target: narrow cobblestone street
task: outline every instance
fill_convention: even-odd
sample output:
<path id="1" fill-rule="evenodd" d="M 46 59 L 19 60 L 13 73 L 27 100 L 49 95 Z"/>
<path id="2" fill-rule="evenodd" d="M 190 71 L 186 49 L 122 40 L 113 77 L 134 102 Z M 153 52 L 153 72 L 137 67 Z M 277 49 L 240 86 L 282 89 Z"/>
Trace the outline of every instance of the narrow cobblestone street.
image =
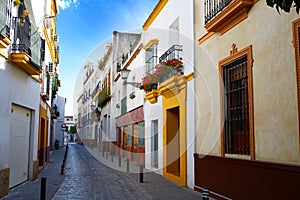
<path id="1" fill-rule="evenodd" d="M 155 174 L 151 173 L 149 175 L 151 176 L 145 176 L 146 179 L 144 183 L 139 183 L 132 174 L 122 172 L 111 168 L 103 164 L 94 158 L 86 149 L 83 145 L 71 144 L 69 147 L 66 169 L 66 176 L 60 187 L 52 199 L 56 200 L 65 199 L 127 199 L 131 200 L 138 199 L 200 199 L 202 198 L 201 194 L 190 189 L 179 186 Z"/>

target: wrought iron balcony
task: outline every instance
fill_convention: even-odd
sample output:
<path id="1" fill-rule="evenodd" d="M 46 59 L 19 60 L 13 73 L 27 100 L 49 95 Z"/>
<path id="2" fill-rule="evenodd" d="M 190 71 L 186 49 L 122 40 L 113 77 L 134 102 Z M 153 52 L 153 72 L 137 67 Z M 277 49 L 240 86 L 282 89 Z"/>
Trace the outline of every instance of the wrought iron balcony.
<path id="1" fill-rule="evenodd" d="M 205 0 L 204 3 L 204 8 L 205 20 L 205 24 L 207 23 L 221 11 L 233 0 Z"/>
<path id="2" fill-rule="evenodd" d="M 111 97 L 110 93 L 109 92 L 107 87 L 105 87 L 105 89 L 104 87 L 100 93 L 99 92 L 98 101 L 98 105 L 101 109 L 103 107 L 110 101 Z"/>
<path id="3" fill-rule="evenodd" d="M 12 20 L 13 37 L 11 46 L 9 50 L 9 56 L 10 60 L 21 68 L 26 72 L 31 75 L 39 75 L 41 71 L 42 40 L 38 33 L 37 28 L 32 27 L 28 17 L 21 18 L 19 17 L 13 17 Z M 32 34 L 31 30 L 34 30 Z"/>
<path id="4" fill-rule="evenodd" d="M 159 63 L 166 62 L 164 61 L 170 60 L 175 58 L 179 58 L 179 52 L 182 51 L 182 45 L 174 45 L 170 47 L 159 59 Z"/>
<path id="5" fill-rule="evenodd" d="M 168 79 L 174 75 L 178 74 L 182 72 L 183 67 L 179 52 L 182 51 L 182 45 L 174 45 L 166 51 L 159 59 L 160 65 L 156 70 L 160 70 L 163 74 L 161 75 L 158 73 L 156 73 L 158 78 L 157 78 L 159 82 L 162 82 Z"/>
<path id="6" fill-rule="evenodd" d="M 6 12 L 7 5 L 7 1 L 0 1 L 0 45 L 2 48 L 6 48 L 9 44 L 10 43 L 9 36 L 10 30 L 8 26 L 7 25 L 7 10 Z"/>

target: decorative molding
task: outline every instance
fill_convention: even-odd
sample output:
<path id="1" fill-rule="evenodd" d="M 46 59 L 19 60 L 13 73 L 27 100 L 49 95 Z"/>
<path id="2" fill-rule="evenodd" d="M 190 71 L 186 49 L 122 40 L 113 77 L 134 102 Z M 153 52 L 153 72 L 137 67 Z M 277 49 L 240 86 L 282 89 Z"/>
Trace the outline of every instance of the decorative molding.
<path id="1" fill-rule="evenodd" d="M 212 19 L 208 22 L 205 26 L 208 32 L 219 32 L 221 35 L 228 31 L 248 17 L 248 12 L 251 7 L 256 1 L 252 0 L 234 0 L 231 2 L 221 11 Z"/>
<path id="2" fill-rule="evenodd" d="M 159 95 L 159 91 L 157 90 L 153 90 L 151 91 L 146 93 L 145 98 L 147 100 L 152 104 L 156 103 L 157 102 L 157 98 Z"/>
<path id="3" fill-rule="evenodd" d="M 143 26 L 143 30 L 146 31 L 156 18 L 160 12 L 164 7 L 167 4 L 168 0 L 160 0 L 149 16 L 145 22 Z"/>
<path id="4" fill-rule="evenodd" d="M 130 57 L 126 63 L 125 66 L 126 68 L 129 67 L 129 66 L 136 57 L 140 52 L 143 47 L 143 46 L 141 43 L 136 50 Z"/>
<path id="5" fill-rule="evenodd" d="M 238 50 L 235 43 L 233 43 L 231 47 L 232 49 L 230 52 L 230 54 L 231 56 L 238 52 Z"/>
<path id="6" fill-rule="evenodd" d="M 30 63 L 30 58 L 27 54 L 23 53 L 12 53 L 8 56 L 8 60 L 9 60 L 15 64 L 24 71 L 28 74 L 32 76 L 33 75 L 39 75 L 42 71 L 42 69 L 37 69 L 34 65 Z"/>
<path id="7" fill-rule="evenodd" d="M 158 90 L 153 90 L 151 91 L 146 93 L 145 100 L 147 100 L 151 103 L 153 104 L 157 102 L 157 97 L 161 95 L 162 95 L 167 98 L 171 98 L 171 97 L 175 96 L 181 92 L 179 91 L 181 91 L 186 88 L 186 83 L 194 78 L 194 73 L 190 73 L 190 74 L 184 76 L 182 75 L 175 75 L 163 82 L 159 85 Z"/>
<path id="8" fill-rule="evenodd" d="M 11 44 L 11 40 L 9 38 L 5 37 L 3 39 L 0 35 L 0 48 L 6 48 Z"/>
<path id="9" fill-rule="evenodd" d="M 216 33 L 214 32 L 207 32 L 207 33 L 198 39 L 198 44 L 200 45 L 201 44 L 208 39 L 213 35 Z"/>
<path id="10" fill-rule="evenodd" d="M 159 40 L 157 39 L 153 39 L 149 41 L 143 48 L 145 50 L 149 49 L 151 46 L 151 45 L 156 44 L 160 43 L 159 42 Z"/>
<path id="11" fill-rule="evenodd" d="M 297 98 L 298 104 L 297 102 L 298 108 L 298 127 L 299 137 L 300 135 L 300 98 L 300 52 L 300 44 L 299 37 L 300 19 L 296 19 L 298 20 L 293 21 L 292 25 L 293 31 L 293 44 L 295 51 L 295 57 L 296 71 L 297 89 Z M 300 136 L 299 138 L 299 152 L 300 150 Z"/>

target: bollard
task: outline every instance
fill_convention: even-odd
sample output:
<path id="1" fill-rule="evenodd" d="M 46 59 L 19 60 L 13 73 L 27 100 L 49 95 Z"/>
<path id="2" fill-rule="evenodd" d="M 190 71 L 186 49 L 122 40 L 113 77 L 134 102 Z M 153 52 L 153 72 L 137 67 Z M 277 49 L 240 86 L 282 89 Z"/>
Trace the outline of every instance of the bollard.
<path id="1" fill-rule="evenodd" d="M 64 164 L 62 164 L 61 167 L 61 175 L 64 175 Z"/>
<path id="2" fill-rule="evenodd" d="M 118 164 L 120 168 L 121 166 L 121 156 L 120 154 L 118 158 L 119 158 L 118 162 L 119 160 Z"/>
<path id="3" fill-rule="evenodd" d="M 140 173 L 139 177 L 140 179 L 140 183 L 143 183 L 143 165 L 140 165 Z"/>
<path id="4" fill-rule="evenodd" d="M 108 152 L 106 152 L 106 159 L 108 159 Z"/>
<path id="5" fill-rule="evenodd" d="M 209 200 L 209 189 L 207 188 L 203 188 L 202 196 L 202 200 Z"/>
<path id="6" fill-rule="evenodd" d="M 42 177 L 41 179 L 41 183 L 40 196 L 40 200 L 46 200 L 46 177 Z"/>
<path id="7" fill-rule="evenodd" d="M 102 157 L 104 157 L 104 151 L 102 151 Z"/>
<path id="8" fill-rule="evenodd" d="M 114 156 L 111 152 L 111 161 L 113 164 L 113 156 Z"/>
<path id="9" fill-rule="evenodd" d="M 129 158 L 127 158 L 126 161 L 127 161 L 126 166 L 126 171 L 129 172 Z"/>

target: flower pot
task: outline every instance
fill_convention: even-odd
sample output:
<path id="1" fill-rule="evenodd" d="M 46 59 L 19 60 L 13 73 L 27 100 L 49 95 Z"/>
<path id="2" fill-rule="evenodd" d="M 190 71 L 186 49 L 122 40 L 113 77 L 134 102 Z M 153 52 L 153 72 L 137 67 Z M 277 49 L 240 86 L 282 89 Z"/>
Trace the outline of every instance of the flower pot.
<path id="1" fill-rule="evenodd" d="M 152 89 L 153 89 L 157 90 L 158 86 L 158 84 L 157 83 L 153 83 L 152 85 Z"/>

